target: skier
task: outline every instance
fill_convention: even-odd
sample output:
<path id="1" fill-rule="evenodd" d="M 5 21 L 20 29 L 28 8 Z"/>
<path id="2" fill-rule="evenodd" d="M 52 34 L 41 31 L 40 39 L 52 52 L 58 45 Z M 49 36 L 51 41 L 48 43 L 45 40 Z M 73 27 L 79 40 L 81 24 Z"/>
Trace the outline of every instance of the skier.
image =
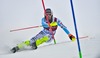
<path id="1" fill-rule="evenodd" d="M 25 46 L 31 46 L 33 50 L 34 49 L 34 50 L 37 49 L 38 46 L 41 44 L 45 42 L 49 42 L 53 40 L 53 37 L 52 36 L 55 35 L 58 26 L 60 26 L 67 34 L 70 39 L 70 40 L 74 41 L 75 40 L 75 36 L 74 36 L 68 31 L 67 27 L 63 25 L 63 23 L 57 18 L 56 17 L 53 17 L 53 13 L 52 10 L 49 8 L 46 9 L 46 13 L 44 14 L 44 17 L 42 18 L 42 26 L 43 26 L 43 30 L 41 31 L 35 36 L 31 38 L 30 40 L 27 40 L 17 45 L 16 47 L 14 47 L 11 50 L 14 53 L 19 50 L 25 47 Z M 46 15 L 50 23 L 50 25 L 52 30 L 52 33 L 49 31 L 50 27 L 49 28 L 48 21 L 46 20 Z M 53 33 L 53 34 L 52 34 Z"/>

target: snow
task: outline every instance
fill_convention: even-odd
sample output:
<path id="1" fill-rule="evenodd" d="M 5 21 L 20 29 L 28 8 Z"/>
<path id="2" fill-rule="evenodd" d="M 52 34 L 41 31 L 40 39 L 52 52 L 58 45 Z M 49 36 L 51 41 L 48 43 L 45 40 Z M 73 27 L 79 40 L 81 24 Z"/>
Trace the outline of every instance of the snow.
<path id="1" fill-rule="evenodd" d="M 63 57 L 61 58 L 78 58 L 79 57 L 78 53 L 77 44 L 76 43 L 78 42 L 74 41 L 76 42 L 70 42 L 72 41 L 63 43 L 52 45 L 46 46 L 48 45 L 38 47 L 38 49 L 37 50 L 33 50 L 29 49 L 21 51 L 14 53 L 7 52 L 10 51 L 6 49 L 6 53 L 3 54 L 3 53 L 0 53 L 1 54 L 0 57 L 1 58 L 29 58 L 27 57 L 32 58 L 32 57 L 35 58 L 41 58 L 39 57 L 44 58 L 57 58 L 55 57 L 59 58 Z M 97 39 L 93 38 L 88 38 L 86 39 L 87 38 L 80 40 L 81 44 L 82 51 L 83 57 L 84 58 L 99 58 L 100 56 L 99 57 L 99 52 L 100 48 L 96 48 L 100 45 L 96 45 L 99 44 L 99 40 L 98 42 Z M 4 50 L 3 48 L 2 50 Z"/>
<path id="2" fill-rule="evenodd" d="M 0 27 L 1 25 L 0 32 L 0 58 L 79 58 L 78 50 L 77 41 L 73 42 L 70 41 L 68 37 L 61 28 L 58 27 L 58 29 L 55 36 L 57 43 L 61 42 L 65 42 L 66 43 L 62 43 L 48 46 L 45 46 L 53 43 L 53 41 L 50 43 L 44 43 L 43 45 L 39 46 L 37 50 L 33 50 L 29 47 L 28 47 L 24 50 L 14 53 L 10 53 L 10 49 L 15 46 L 19 43 L 23 41 L 31 38 L 37 34 L 43 28 L 35 28 L 27 30 L 12 32 L 9 31 L 13 29 L 14 29 L 27 27 L 41 25 L 41 19 L 43 16 L 44 15 L 42 6 L 41 1 L 42 0 L 0 0 Z M 100 58 L 100 39 L 100 31 L 99 33 L 100 27 L 100 19 L 100 9 L 99 4 L 100 6 L 100 0 L 73 0 L 75 10 L 77 25 L 80 38 L 82 36 L 89 36 L 88 38 L 82 39 L 80 41 L 81 49 L 83 57 L 84 58 Z M 69 0 L 44 0 L 45 2 L 46 7 L 50 7 L 53 11 L 54 16 L 55 16 L 61 19 L 61 20 L 67 27 L 71 33 L 75 35 L 75 34 L 74 28 L 73 21 L 70 4 Z"/>

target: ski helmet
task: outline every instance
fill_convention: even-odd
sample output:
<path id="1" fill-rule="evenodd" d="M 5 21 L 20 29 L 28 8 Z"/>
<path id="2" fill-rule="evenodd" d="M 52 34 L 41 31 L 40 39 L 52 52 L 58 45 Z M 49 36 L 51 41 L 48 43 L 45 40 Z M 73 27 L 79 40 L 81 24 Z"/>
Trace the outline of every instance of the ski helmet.
<path id="1" fill-rule="evenodd" d="M 51 16 L 51 20 L 53 18 L 53 14 L 51 9 L 49 8 L 48 7 L 45 11 L 44 16 L 46 19 L 46 15 L 48 12 Z"/>
<path id="2" fill-rule="evenodd" d="M 49 8 L 47 8 L 45 12 L 47 13 L 51 13 L 49 14 L 53 15 L 52 10 Z"/>

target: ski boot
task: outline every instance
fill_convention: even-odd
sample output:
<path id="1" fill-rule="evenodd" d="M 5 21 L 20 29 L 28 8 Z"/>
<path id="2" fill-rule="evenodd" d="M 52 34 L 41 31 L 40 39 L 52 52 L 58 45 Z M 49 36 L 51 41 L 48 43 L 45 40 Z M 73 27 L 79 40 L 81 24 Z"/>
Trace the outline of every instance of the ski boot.
<path id="1" fill-rule="evenodd" d="M 14 53 L 18 51 L 19 49 L 17 45 L 15 48 L 14 46 L 11 50 L 12 53 Z"/>
<path id="2" fill-rule="evenodd" d="M 31 44 L 33 50 L 37 49 L 37 46 L 35 41 L 33 44 L 32 42 L 32 46 Z"/>

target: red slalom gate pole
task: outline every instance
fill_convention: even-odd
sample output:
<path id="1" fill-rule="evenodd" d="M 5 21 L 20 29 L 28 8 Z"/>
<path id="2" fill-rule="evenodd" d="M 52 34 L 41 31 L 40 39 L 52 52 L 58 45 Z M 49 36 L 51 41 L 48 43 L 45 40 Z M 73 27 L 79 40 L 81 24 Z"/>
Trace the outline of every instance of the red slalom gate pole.
<path id="1" fill-rule="evenodd" d="M 29 29 L 35 28 L 42 27 L 41 25 L 39 26 L 35 26 L 23 28 L 17 29 L 10 30 L 10 32 L 19 31 Z"/>
<path id="2" fill-rule="evenodd" d="M 46 19 L 48 22 L 48 26 L 49 24 L 50 30 L 48 30 L 52 33 L 52 37 L 54 40 L 54 44 L 56 44 L 56 40 L 55 40 L 53 32 L 51 28 L 50 23 L 48 19 L 48 16 L 46 14 Z M 45 15 L 46 13 L 46 8 L 45 10 L 44 0 L 42 0 L 42 4 L 44 11 Z"/>

